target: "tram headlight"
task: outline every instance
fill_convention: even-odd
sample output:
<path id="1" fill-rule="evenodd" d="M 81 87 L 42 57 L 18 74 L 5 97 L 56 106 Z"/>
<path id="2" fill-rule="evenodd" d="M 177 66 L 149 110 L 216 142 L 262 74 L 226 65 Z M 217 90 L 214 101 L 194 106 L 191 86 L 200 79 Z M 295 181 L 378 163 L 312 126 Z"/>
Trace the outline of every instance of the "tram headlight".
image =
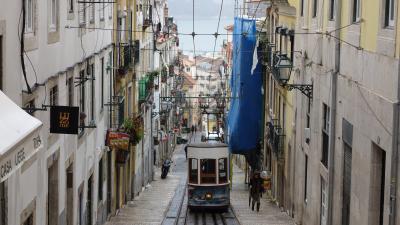
<path id="1" fill-rule="evenodd" d="M 213 199 L 212 198 L 212 194 L 210 193 L 206 193 L 205 198 L 207 200 Z"/>

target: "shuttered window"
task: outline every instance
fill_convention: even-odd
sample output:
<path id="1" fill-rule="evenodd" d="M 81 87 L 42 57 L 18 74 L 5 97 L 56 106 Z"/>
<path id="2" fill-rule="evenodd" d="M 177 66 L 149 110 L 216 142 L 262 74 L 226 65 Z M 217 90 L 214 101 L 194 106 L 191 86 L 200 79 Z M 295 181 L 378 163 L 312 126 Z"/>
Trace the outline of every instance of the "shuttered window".
<path id="1" fill-rule="evenodd" d="M 343 171 L 343 175 L 342 182 L 343 180 L 342 203 L 342 225 L 349 225 L 350 220 L 350 216 L 351 188 L 351 182 L 352 160 L 352 148 L 353 130 L 353 126 L 347 121 L 343 118 L 342 124 L 342 128 L 343 146 L 344 152 Z"/>
<path id="2" fill-rule="evenodd" d="M 99 11 L 100 19 L 100 20 L 104 20 L 105 8 L 105 0 L 101 0 L 102 4 L 101 2 Z"/>
<path id="3" fill-rule="evenodd" d="M 94 0 L 91 0 L 90 7 L 89 6 L 90 10 L 89 15 L 90 21 L 89 19 L 90 23 L 94 23 L 95 21 L 95 5 Z"/>
<path id="4" fill-rule="evenodd" d="M 79 3 L 79 24 L 81 25 L 85 25 L 86 23 L 86 3 Z"/>

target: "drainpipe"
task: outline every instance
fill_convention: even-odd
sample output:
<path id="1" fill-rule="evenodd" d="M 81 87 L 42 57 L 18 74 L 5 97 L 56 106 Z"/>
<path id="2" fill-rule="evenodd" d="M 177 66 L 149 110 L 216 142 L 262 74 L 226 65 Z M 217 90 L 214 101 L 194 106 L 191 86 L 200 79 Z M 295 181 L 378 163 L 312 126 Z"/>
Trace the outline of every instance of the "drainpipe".
<path id="1" fill-rule="evenodd" d="M 398 68 L 397 101 L 393 105 L 393 115 L 392 146 L 391 169 L 391 174 L 390 179 L 391 177 L 390 190 L 390 202 L 389 221 L 389 225 L 397 225 L 397 191 L 398 181 L 399 159 L 399 129 L 400 121 L 399 117 L 400 97 L 400 58 L 398 61 Z"/>
<path id="2" fill-rule="evenodd" d="M 334 185 L 334 168 L 335 164 L 334 160 L 335 154 L 336 124 L 336 118 L 337 96 L 337 84 L 338 76 L 340 72 L 340 55 L 341 51 L 340 40 L 339 40 L 341 32 L 341 12 L 342 0 L 336 0 L 336 13 L 335 17 L 336 21 L 335 26 L 335 37 L 337 37 L 335 45 L 335 69 L 332 74 L 331 83 L 332 90 L 331 97 L 331 106 L 330 113 L 331 119 L 330 123 L 331 125 L 329 133 L 330 134 L 329 141 L 328 166 L 328 213 L 327 224 L 330 225 L 334 223 L 332 222 L 333 216 L 333 207 Z"/>

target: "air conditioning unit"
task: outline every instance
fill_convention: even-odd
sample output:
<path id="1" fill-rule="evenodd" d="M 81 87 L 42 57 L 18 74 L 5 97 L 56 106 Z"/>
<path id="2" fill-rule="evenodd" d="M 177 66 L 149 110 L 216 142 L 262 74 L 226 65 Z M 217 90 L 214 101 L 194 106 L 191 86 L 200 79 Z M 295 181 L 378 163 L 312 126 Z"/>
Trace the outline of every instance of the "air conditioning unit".
<path id="1" fill-rule="evenodd" d="M 305 143 L 309 144 L 311 139 L 311 129 L 309 128 L 305 128 L 304 131 Z"/>

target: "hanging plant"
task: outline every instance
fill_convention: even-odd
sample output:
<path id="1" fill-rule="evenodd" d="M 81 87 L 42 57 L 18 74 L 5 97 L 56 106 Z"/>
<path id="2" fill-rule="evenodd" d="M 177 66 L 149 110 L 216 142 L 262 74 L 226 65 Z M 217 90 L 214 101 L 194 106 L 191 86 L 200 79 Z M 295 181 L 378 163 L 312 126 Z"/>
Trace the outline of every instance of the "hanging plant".
<path id="1" fill-rule="evenodd" d="M 138 116 L 134 118 L 129 118 L 125 119 L 123 123 L 124 131 L 130 135 L 130 142 L 134 145 L 138 144 L 143 138 L 144 134 L 144 127 L 142 118 L 139 116 Z"/>

